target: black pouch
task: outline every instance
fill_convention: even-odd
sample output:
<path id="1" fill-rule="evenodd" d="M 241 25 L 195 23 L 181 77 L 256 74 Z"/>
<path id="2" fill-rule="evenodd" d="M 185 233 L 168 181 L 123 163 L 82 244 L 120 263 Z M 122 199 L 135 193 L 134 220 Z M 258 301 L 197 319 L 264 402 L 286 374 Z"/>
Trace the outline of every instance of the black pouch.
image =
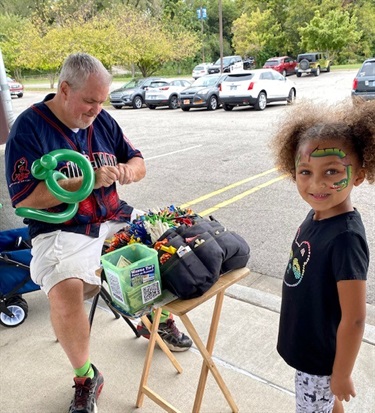
<path id="1" fill-rule="evenodd" d="M 207 268 L 197 257 L 193 251 L 186 252 L 181 258 L 177 254 L 173 254 L 170 259 L 160 266 L 162 285 L 165 287 L 181 299 L 188 299 L 200 296 L 211 287 L 215 281 L 216 276 L 210 272 Z"/>

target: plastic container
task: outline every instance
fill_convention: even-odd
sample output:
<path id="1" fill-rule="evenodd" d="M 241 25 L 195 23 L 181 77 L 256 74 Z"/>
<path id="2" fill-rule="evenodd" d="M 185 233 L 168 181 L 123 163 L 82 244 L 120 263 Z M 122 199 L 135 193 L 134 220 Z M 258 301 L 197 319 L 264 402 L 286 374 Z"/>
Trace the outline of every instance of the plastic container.
<path id="1" fill-rule="evenodd" d="M 127 313 L 133 315 L 145 308 L 150 306 L 162 293 L 160 274 L 157 251 L 142 244 L 134 243 L 104 255 L 101 258 L 102 263 L 110 290 L 110 292 L 113 302 Z M 124 257 L 130 264 L 119 268 L 118 264 Z"/>

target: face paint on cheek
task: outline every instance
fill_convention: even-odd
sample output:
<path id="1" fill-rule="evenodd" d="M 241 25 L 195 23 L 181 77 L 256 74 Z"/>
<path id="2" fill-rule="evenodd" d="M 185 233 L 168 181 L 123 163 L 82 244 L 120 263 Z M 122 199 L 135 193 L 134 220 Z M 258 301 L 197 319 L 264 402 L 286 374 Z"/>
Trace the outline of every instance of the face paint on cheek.
<path id="1" fill-rule="evenodd" d="M 329 188 L 333 189 L 336 189 L 338 193 L 339 192 L 343 190 L 347 187 L 352 176 L 352 167 L 351 165 L 347 165 L 346 168 L 347 178 L 345 178 L 342 180 L 338 182 L 333 184 L 334 185 Z"/>

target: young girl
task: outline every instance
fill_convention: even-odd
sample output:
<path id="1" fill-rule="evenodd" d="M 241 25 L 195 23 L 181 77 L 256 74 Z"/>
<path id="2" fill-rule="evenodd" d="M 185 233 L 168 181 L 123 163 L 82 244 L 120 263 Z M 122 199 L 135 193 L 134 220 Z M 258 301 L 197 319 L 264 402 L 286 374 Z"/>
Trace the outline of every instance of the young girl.
<path id="1" fill-rule="evenodd" d="M 353 207 L 350 196 L 353 188 L 359 186 L 366 178 L 369 183 L 375 182 L 375 101 L 357 103 L 345 102 L 335 107 L 317 107 L 310 104 L 301 104 L 294 108 L 282 124 L 273 141 L 273 147 L 278 168 L 294 180 L 300 195 L 312 208 L 298 229 L 292 247 L 284 278 L 277 350 L 286 362 L 295 369 L 296 413 L 344 413 L 343 403 L 356 395 L 351 375 L 360 346 L 364 330 L 366 306 L 366 289 L 365 284 L 369 262 L 369 252 L 364 227 L 359 212 Z"/>

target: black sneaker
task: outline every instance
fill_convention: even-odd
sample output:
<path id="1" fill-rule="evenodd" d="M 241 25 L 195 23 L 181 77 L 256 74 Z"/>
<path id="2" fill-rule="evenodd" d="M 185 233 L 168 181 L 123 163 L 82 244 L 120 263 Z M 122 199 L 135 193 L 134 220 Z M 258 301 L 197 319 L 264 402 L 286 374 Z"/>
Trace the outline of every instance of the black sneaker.
<path id="1" fill-rule="evenodd" d="M 165 323 L 160 323 L 159 326 L 158 333 L 164 342 L 170 350 L 176 352 L 180 352 L 188 350 L 192 345 L 192 340 L 186 335 L 178 330 L 174 320 L 172 318 L 168 318 Z M 151 333 L 141 321 L 137 326 L 137 331 L 145 338 L 149 339 Z M 152 322 L 151 316 L 147 315 L 151 322 Z"/>
<path id="2" fill-rule="evenodd" d="M 92 365 L 95 374 L 93 379 L 86 377 L 75 377 L 74 380 L 75 384 L 73 386 L 75 389 L 75 394 L 70 406 L 69 413 L 97 413 L 97 400 L 101 392 L 102 388 L 104 384 L 104 379 L 102 374 L 98 371 L 94 365 Z"/>

